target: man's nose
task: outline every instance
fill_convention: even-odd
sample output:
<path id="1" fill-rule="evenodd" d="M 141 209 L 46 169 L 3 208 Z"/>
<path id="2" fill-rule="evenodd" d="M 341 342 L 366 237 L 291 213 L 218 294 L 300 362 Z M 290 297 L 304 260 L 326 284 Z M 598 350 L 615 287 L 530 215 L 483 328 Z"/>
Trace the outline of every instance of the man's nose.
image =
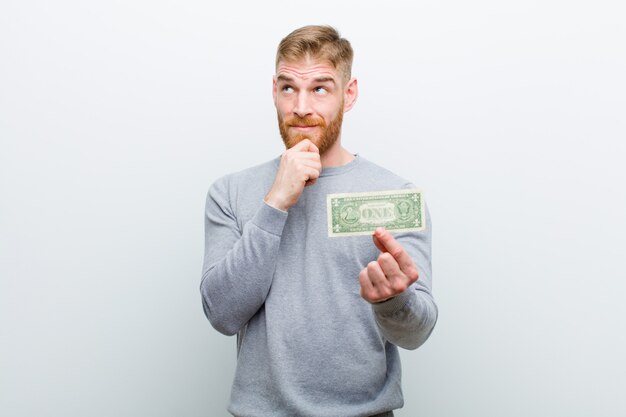
<path id="1" fill-rule="evenodd" d="M 293 111 L 294 114 L 300 117 L 304 117 L 312 114 L 312 111 L 310 103 L 310 99 L 309 95 L 305 92 L 299 92 L 295 101 Z"/>

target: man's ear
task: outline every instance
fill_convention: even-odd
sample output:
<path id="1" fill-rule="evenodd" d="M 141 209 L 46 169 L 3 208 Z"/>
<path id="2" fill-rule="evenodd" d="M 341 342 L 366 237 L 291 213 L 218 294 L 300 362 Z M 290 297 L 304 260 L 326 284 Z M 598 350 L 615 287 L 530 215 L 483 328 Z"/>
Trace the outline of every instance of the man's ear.
<path id="1" fill-rule="evenodd" d="M 344 93 L 344 112 L 349 111 L 354 105 L 358 97 L 358 83 L 356 78 L 352 78 L 347 84 Z"/>
<path id="2" fill-rule="evenodd" d="M 277 90 L 277 80 L 275 75 L 274 74 L 272 81 L 272 94 L 274 103 L 276 106 Z"/>

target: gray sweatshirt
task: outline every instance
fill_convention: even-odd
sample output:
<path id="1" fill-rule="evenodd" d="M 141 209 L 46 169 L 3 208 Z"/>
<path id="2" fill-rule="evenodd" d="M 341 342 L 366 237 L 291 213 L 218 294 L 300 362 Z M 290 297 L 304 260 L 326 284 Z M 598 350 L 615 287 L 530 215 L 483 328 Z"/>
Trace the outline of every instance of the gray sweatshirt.
<path id="1" fill-rule="evenodd" d="M 326 194 L 334 193 L 379 191 L 414 187 L 411 183 L 357 155 L 353 161 L 340 167 L 324 168 L 316 184 L 305 188 L 298 202 L 286 212 L 270 207 L 263 200 L 274 181 L 280 158 L 217 180 L 210 188 L 207 196 L 205 218 L 205 248 L 201 287 L 204 311 L 214 328 L 226 335 L 238 334 L 237 366 L 228 411 L 237 416 L 368 416 L 402 407 L 401 374 L 398 346 L 414 350 L 429 337 L 437 318 L 437 308 L 431 293 L 431 221 L 426 210 L 426 229 L 421 232 L 399 233 L 394 236 L 409 253 L 418 268 L 419 279 L 403 293 L 382 303 L 371 304 L 360 297 L 359 272 L 380 254 L 370 236 L 327 237 Z"/>

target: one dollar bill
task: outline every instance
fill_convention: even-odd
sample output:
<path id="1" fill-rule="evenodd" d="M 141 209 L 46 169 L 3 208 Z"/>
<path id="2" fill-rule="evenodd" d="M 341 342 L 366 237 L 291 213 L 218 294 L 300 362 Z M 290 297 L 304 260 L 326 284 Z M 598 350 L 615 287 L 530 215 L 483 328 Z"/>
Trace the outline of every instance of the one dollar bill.
<path id="1" fill-rule="evenodd" d="M 357 193 L 331 194 L 327 195 L 328 237 L 371 235 L 377 227 L 384 227 L 390 231 L 402 232 L 407 231 L 420 231 L 425 229 L 425 217 L 422 191 L 418 189 L 404 189 L 398 190 Z"/>

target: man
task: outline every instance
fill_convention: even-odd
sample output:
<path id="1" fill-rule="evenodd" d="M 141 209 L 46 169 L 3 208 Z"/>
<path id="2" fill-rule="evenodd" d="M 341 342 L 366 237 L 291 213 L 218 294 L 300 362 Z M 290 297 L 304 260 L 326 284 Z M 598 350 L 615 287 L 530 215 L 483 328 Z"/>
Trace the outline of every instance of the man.
<path id="1" fill-rule="evenodd" d="M 213 327 L 227 335 L 237 334 L 237 367 L 228 410 L 235 416 L 391 416 L 403 403 L 398 346 L 414 350 L 428 338 L 437 320 L 437 309 L 431 295 L 430 222 L 427 210 L 425 231 L 392 234 L 379 227 L 372 236 L 328 237 L 325 196 L 332 193 L 365 192 L 414 188 L 410 183 L 341 147 L 342 114 L 353 107 L 358 95 L 357 79 L 351 78 L 352 48 L 332 27 L 309 26 L 297 29 L 279 43 L 272 89 L 280 132 L 287 149 L 278 159 L 219 179 L 211 187 L 207 195 L 205 219 L 206 244 L 201 287 L 204 310 Z"/>

